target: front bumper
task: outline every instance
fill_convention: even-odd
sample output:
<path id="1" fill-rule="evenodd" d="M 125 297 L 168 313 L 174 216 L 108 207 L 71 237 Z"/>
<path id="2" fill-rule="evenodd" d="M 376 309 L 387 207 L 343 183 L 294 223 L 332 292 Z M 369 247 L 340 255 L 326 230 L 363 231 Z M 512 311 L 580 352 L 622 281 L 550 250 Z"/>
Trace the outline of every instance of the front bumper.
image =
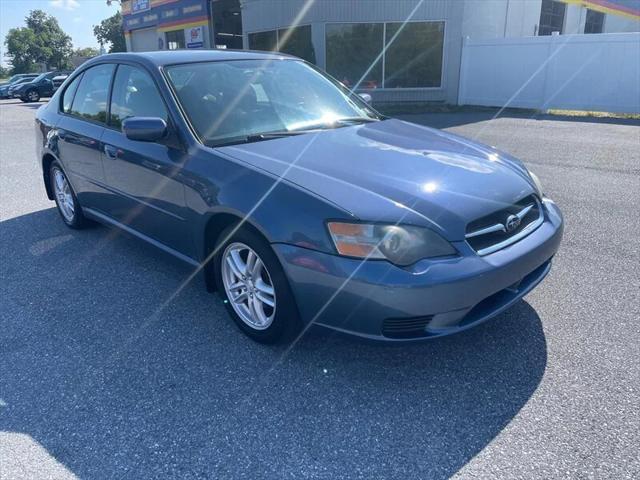
<path id="1" fill-rule="evenodd" d="M 361 261 L 324 253 L 286 244 L 274 244 L 274 248 L 288 277 L 303 321 L 327 327 L 347 333 L 376 340 L 393 341 L 418 340 L 456 333 L 478 324 L 498 314 L 519 300 L 536 286 L 550 270 L 551 259 L 558 249 L 563 234 L 563 220 L 560 211 L 551 200 L 543 201 L 545 220 L 536 230 L 520 241 L 490 255 L 480 257 L 464 242 L 454 243 L 462 255 L 456 258 L 436 260 L 424 260 L 408 268 L 397 267 L 385 261 Z"/>

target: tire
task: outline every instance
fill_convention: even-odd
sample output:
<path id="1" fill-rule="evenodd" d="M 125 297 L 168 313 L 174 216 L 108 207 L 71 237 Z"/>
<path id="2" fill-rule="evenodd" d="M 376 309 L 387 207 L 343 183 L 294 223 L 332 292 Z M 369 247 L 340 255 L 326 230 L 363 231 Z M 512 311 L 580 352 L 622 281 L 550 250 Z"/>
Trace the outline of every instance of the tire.
<path id="1" fill-rule="evenodd" d="M 213 262 L 213 273 L 219 294 L 222 298 L 229 314 L 240 329 L 254 341 L 267 344 L 286 342 L 294 338 L 301 326 L 296 304 L 286 276 L 271 246 L 258 234 L 247 228 L 241 228 L 225 241 L 236 226 L 233 225 L 220 234 Z M 251 251 L 264 266 L 253 271 L 253 278 L 248 276 L 244 281 L 237 277 L 238 269 L 234 270 L 228 260 L 238 256 L 245 266 L 248 262 L 248 250 L 245 257 L 245 247 Z M 242 287 L 234 290 L 229 290 L 230 277 L 237 278 L 235 285 L 245 282 Z M 240 298 L 244 290 L 245 300 L 241 302 L 230 297 Z M 264 303 L 265 299 L 273 301 L 273 308 Z M 272 287 L 273 297 L 268 294 L 269 287 Z M 264 316 L 267 321 L 261 322 L 259 318 Z M 257 260 L 253 265 L 258 265 Z M 250 304 L 254 305 L 252 310 Z"/>
<path id="2" fill-rule="evenodd" d="M 54 161 L 50 166 L 49 175 L 50 186 L 53 193 L 58 212 L 64 222 L 69 228 L 76 229 L 81 229 L 86 227 L 89 222 L 83 215 L 81 207 L 64 171 L 58 162 Z M 66 182 L 66 189 L 62 183 L 61 178 Z"/>
<path id="3" fill-rule="evenodd" d="M 25 94 L 21 99 L 23 102 L 28 103 L 34 103 L 39 101 L 40 99 L 40 95 L 38 91 L 36 90 L 30 90 L 25 93 Z"/>

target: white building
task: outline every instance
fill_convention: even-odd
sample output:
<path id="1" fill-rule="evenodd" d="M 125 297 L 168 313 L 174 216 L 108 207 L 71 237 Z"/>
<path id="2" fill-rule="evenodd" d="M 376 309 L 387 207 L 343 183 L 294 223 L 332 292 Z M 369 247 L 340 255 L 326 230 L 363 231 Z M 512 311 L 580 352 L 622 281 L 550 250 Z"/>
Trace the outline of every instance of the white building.
<path id="1" fill-rule="evenodd" d="M 549 35 L 553 32 L 572 34 L 640 31 L 640 0 L 332 0 L 240 0 L 244 48 L 260 50 L 278 50 L 296 55 L 316 64 L 349 86 L 370 90 L 376 101 L 436 101 L 456 104 L 463 37 L 486 38 Z"/>

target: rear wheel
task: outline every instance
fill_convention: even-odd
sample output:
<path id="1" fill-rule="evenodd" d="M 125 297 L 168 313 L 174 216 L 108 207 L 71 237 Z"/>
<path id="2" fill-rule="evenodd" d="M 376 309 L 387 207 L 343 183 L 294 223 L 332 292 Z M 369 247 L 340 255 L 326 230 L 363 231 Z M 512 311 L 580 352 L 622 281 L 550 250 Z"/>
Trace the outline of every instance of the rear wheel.
<path id="1" fill-rule="evenodd" d="M 299 320 L 296 305 L 285 274 L 269 244 L 258 235 L 248 229 L 240 229 L 227 239 L 233 228 L 233 226 L 221 234 L 214 260 L 214 272 L 219 292 L 225 302 L 225 306 L 239 328 L 253 340 L 263 343 L 275 343 L 292 338 L 299 329 Z"/>
<path id="2" fill-rule="evenodd" d="M 77 199 L 67 178 L 59 163 L 55 161 L 51 164 L 49 177 L 51 184 L 51 189 L 54 194 L 54 197 L 58 211 L 65 224 L 71 228 L 78 229 L 85 227 L 87 223 Z"/>

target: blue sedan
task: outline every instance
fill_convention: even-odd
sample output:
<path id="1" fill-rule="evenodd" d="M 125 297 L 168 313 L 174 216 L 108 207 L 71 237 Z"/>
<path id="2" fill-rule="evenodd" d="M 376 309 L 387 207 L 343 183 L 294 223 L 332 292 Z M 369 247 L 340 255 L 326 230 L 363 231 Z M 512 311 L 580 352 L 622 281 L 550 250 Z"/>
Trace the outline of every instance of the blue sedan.
<path id="1" fill-rule="evenodd" d="M 306 62 L 285 55 L 250 52 L 184 51 L 102 55 L 82 65 L 37 113 L 38 157 L 48 198 L 55 201 L 63 222 L 74 229 L 93 221 L 115 226 L 195 266 L 194 273 L 202 271 L 209 291 L 217 291 L 238 327 L 254 340 L 266 343 L 291 340 L 314 324 L 375 340 L 412 342 L 465 330 L 500 313 L 523 297 L 547 275 L 562 237 L 563 221 L 558 207 L 545 196 L 537 178 L 518 160 L 495 149 L 458 136 L 380 115 L 359 96 Z"/>

